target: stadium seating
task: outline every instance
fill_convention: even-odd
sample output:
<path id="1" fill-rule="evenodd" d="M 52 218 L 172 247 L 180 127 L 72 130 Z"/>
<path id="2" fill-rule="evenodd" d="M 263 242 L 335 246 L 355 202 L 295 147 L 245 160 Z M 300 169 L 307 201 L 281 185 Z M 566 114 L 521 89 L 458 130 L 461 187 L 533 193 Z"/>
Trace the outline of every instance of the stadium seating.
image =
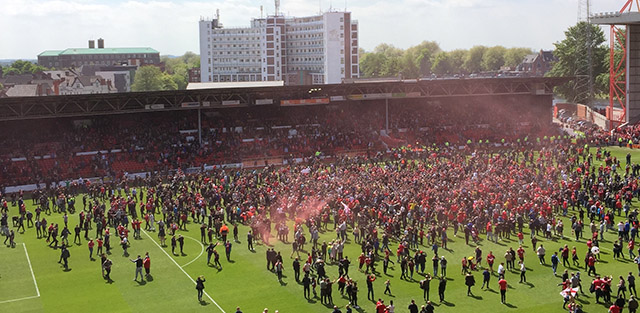
<path id="1" fill-rule="evenodd" d="M 198 143 L 197 116 L 194 112 L 157 112 L 145 114 L 107 116 L 77 119 L 72 118 L 8 123 L 6 133 L 0 135 L 0 187 L 39 182 L 48 182 L 107 175 L 116 176 L 129 173 L 230 163 L 238 163 L 248 159 L 282 157 L 309 157 L 320 151 L 325 155 L 370 149 L 378 150 L 408 143 L 424 145 L 449 143 L 463 145 L 469 140 L 512 141 L 528 135 L 552 132 L 544 115 L 534 109 L 521 110 L 513 105 L 460 102 L 430 105 L 414 103 L 390 107 L 390 137 L 382 141 L 379 135 L 385 124 L 384 106 L 365 103 L 340 106 L 231 108 L 216 112 L 205 112 L 202 117 L 202 145 Z M 640 129 L 636 129 L 635 137 L 640 139 Z"/>

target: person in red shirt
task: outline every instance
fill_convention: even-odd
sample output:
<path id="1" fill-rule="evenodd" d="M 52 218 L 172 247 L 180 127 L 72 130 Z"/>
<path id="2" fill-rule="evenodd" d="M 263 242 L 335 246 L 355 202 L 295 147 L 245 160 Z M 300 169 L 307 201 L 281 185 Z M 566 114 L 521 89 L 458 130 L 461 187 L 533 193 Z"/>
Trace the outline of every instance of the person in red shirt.
<path id="1" fill-rule="evenodd" d="M 379 313 L 384 313 L 386 309 L 386 305 L 384 305 L 384 301 L 380 299 L 379 299 L 376 304 L 376 312 Z"/>
<path id="2" fill-rule="evenodd" d="M 520 247 L 516 250 L 518 251 L 516 251 L 520 261 L 523 262 L 524 262 L 524 257 L 525 251 L 522 246 L 521 244 Z"/>
<path id="3" fill-rule="evenodd" d="M 366 257 L 365 257 L 364 253 L 360 253 L 362 254 L 358 257 L 359 263 L 359 270 L 362 271 L 363 266 L 365 262 Z"/>
<path id="4" fill-rule="evenodd" d="M 594 292 L 595 290 L 596 298 L 596 303 L 599 303 L 599 300 L 603 295 L 602 291 L 603 287 L 604 281 L 600 279 L 600 277 L 596 275 L 596 278 L 592 281 Z"/>
<path id="5" fill-rule="evenodd" d="M 492 274 L 494 272 L 492 267 L 494 263 L 495 257 L 492 253 L 492 251 L 491 250 L 487 256 L 487 261 L 489 268 Z"/>
<path id="6" fill-rule="evenodd" d="M 150 275 L 150 259 L 149 254 L 147 251 L 145 254 L 145 257 L 143 261 L 143 266 L 145 270 L 145 274 L 147 278 L 148 279 Z"/>
<path id="7" fill-rule="evenodd" d="M 608 313 L 620 313 L 621 311 L 619 307 L 617 305 L 613 304 L 609 307 Z"/>
<path id="8" fill-rule="evenodd" d="M 95 241 L 97 241 L 98 248 L 97 249 L 97 255 L 102 255 L 103 247 L 103 242 L 102 238 L 99 238 Z"/>
<path id="9" fill-rule="evenodd" d="M 568 245 L 565 244 L 561 252 L 561 256 L 564 268 L 565 267 L 569 267 L 569 250 Z"/>
<path id="10" fill-rule="evenodd" d="M 519 241 L 519 244 L 522 245 L 524 241 L 524 236 L 522 232 L 518 232 L 517 236 Z"/>
<path id="11" fill-rule="evenodd" d="M 591 275 L 592 272 L 594 276 L 595 274 L 596 276 L 596 271 L 595 264 L 596 260 L 593 255 L 591 255 L 588 257 L 587 264 L 589 269 L 588 270 L 588 275 Z"/>
<path id="12" fill-rule="evenodd" d="M 500 280 L 498 282 L 500 290 L 501 299 L 501 303 L 506 303 L 506 293 L 508 284 L 506 280 L 501 276 Z"/>
<path id="13" fill-rule="evenodd" d="M 92 255 L 93 253 L 94 246 L 95 244 L 92 238 L 91 241 L 90 239 L 88 243 L 88 247 L 90 254 L 90 260 L 94 260 Z"/>

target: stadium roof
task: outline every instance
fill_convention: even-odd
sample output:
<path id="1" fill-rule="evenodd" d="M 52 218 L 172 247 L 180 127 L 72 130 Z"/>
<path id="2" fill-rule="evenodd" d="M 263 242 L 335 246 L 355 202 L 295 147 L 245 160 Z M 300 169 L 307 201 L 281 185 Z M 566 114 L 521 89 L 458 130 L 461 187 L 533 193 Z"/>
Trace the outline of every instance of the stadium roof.
<path id="1" fill-rule="evenodd" d="M 211 89 L 218 89 L 241 88 L 266 87 L 277 87 L 284 86 L 284 81 L 257 81 L 253 82 L 211 82 L 193 83 L 189 83 L 186 90 Z"/>
<path id="2" fill-rule="evenodd" d="M 83 55 L 106 54 L 160 54 L 157 50 L 147 47 L 142 47 L 138 48 L 71 48 L 64 50 L 49 50 L 45 51 L 37 56 L 50 56 L 73 55 Z"/>
<path id="3" fill-rule="evenodd" d="M 315 99 L 335 104 L 352 101 L 378 101 L 386 99 L 398 102 L 405 102 L 409 99 L 427 98 L 436 101 L 449 98 L 474 97 L 484 96 L 491 97 L 515 96 L 535 98 L 552 96 L 554 87 L 576 79 L 571 77 L 516 77 L 514 78 L 491 78 L 419 80 L 412 83 L 396 82 L 365 83 L 268 87 L 236 88 L 211 88 L 195 90 L 173 90 L 163 91 L 51 96 L 41 97 L 12 97 L 0 98 L 0 121 L 81 116 L 91 116 L 179 110 L 235 108 L 243 105 L 247 106 L 260 105 L 257 100 L 272 100 L 270 105 L 281 106 L 286 100 L 303 105 L 315 104 Z M 310 88 L 322 87 L 317 92 L 309 93 Z M 548 99 L 541 99 L 540 105 L 546 105 Z M 548 100 L 549 108 L 552 100 Z"/>
<path id="4" fill-rule="evenodd" d="M 604 13 L 597 13 L 590 17 L 591 24 L 606 25 L 635 25 L 640 24 L 640 12 L 606 12 Z"/>

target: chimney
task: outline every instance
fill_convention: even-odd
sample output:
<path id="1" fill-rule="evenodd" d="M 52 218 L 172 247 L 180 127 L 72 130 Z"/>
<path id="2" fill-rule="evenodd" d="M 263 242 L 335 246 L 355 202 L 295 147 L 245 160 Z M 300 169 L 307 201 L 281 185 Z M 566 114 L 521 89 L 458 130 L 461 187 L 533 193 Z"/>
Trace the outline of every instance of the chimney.
<path id="1" fill-rule="evenodd" d="M 98 49 L 104 49 L 104 39 L 100 38 L 98 40 Z"/>
<path id="2" fill-rule="evenodd" d="M 89 39 L 88 44 L 89 49 L 95 49 L 95 42 L 94 40 L 90 40 Z"/>

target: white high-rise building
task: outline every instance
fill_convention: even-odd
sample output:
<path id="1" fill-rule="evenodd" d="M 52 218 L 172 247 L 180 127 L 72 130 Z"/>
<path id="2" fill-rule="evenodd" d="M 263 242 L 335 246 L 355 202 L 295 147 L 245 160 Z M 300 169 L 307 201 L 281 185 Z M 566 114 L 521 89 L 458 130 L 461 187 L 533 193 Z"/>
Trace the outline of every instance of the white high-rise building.
<path id="1" fill-rule="evenodd" d="M 249 28 L 224 28 L 218 18 L 200 20 L 201 82 L 260 81 L 277 81 L 282 80 L 288 85 L 325 84 L 341 83 L 344 78 L 359 78 L 358 39 L 358 22 L 351 19 L 351 12 L 327 12 L 321 15 L 297 18 L 278 15 L 252 20 Z"/>

